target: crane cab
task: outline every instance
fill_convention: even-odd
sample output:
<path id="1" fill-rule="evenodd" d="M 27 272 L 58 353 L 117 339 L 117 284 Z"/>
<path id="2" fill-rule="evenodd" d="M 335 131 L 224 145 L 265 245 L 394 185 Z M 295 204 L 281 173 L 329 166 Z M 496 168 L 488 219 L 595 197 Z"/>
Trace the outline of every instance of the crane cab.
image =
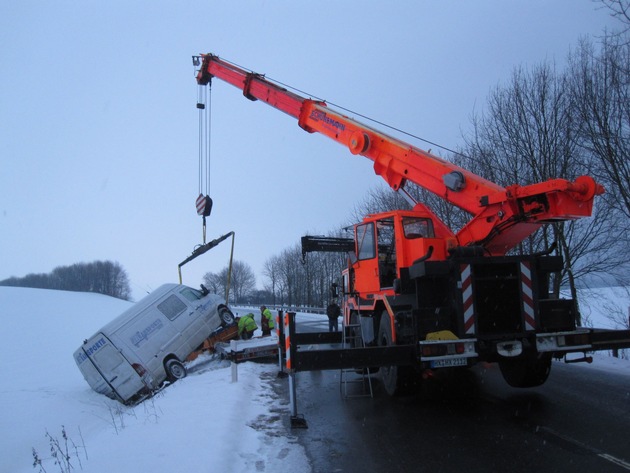
<path id="1" fill-rule="evenodd" d="M 423 258 L 427 260 L 442 260 L 446 258 L 448 242 L 452 234 L 444 234 L 444 225 L 427 211 L 414 209 L 407 211 L 393 211 L 370 215 L 354 227 L 355 253 L 351 261 L 350 270 L 353 275 L 351 292 L 358 292 L 363 297 L 370 298 L 370 294 L 393 288 L 394 280 L 400 277 L 400 268 L 410 267 L 415 261 Z"/>

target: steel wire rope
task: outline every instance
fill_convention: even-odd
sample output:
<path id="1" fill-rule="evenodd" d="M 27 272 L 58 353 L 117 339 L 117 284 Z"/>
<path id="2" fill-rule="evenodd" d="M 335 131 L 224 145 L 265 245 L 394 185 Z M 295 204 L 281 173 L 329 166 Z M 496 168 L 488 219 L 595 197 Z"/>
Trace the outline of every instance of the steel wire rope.
<path id="1" fill-rule="evenodd" d="M 198 180 L 199 194 L 203 194 L 205 189 L 205 194 L 209 196 L 210 190 L 211 149 L 211 90 L 210 85 L 207 90 L 204 86 L 199 86 L 197 100 L 199 111 L 199 151 L 198 174 Z"/>
<path id="2" fill-rule="evenodd" d="M 207 105 L 205 109 L 206 113 L 205 121 L 206 125 L 206 159 L 205 163 L 206 167 L 206 195 L 209 196 L 210 194 L 211 158 L 211 120 L 212 116 L 211 112 L 212 102 L 212 92 L 211 85 L 209 82 L 207 92 Z"/>
<path id="3" fill-rule="evenodd" d="M 197 96 L 198 118 L 199 121 L 198 126 L 199 127 L 198 134 L 198 188 L 199 194 L 203 194 L 203 168 L 204 146 L 204 124 L 203 126 L 204 116 L 203 111 L 205 107 L 204 86 L 198 86 Z"/>
<path id="4" fill-rule="evenodd" d="M 203 86 L 198 87 L 197 107 L 199 111 L 199 142 L 198 177 L 199 197 L 203 196 L 204 186 L 205 188 L 205 199 L 204 206 L 212 205 L 211 200 L 209 197 L 210 192 L 211 136 L 211 87 L 209 83 L 207 89 Z M 209 213 L 210 209 L 204 208 L 202 219 L 202 240 L 204 245 L 206 241 L 206 213 Z"/>
<path id="5" fill-rule="evenodd" d="M 470 156 L 434 142 L 426 139 L 419 136 L 370 117 L 321 98 L 317 96 L 277 80 L 269 77 L 264 74 L 258 74 L 260 75 L 267 80 L 300 94 L 325 103 L 331 105 L 335 108 L 356 116 L 360 117 L 371 122 L 402 134 L 454 154 L 470 160 L 473 162 L 482 163 L 482 160 Z M 241 69 L 246 70 L 253 74 L 257 74 L 255 72 L 236 63 L 221 58 L 222 61 L 233 65 Z"/>

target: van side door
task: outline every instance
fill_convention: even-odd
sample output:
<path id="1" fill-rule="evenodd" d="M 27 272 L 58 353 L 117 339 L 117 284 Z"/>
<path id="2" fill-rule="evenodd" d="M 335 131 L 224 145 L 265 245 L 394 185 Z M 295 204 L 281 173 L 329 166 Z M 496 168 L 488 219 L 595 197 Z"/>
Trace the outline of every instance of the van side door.
<path id="1" fill-rule="evenodd" d="M 176 351 L 179 358 L 184 359 L 195 349 L 199 346 L 208 335 L 207 331 L 207 327 L 201 315 L 201 301 L 189 302 L 177 292 L 170 295 L 157 306 L 158 310 L 168 318 L 175 329 L 180 335 L 181 345 Z"/>

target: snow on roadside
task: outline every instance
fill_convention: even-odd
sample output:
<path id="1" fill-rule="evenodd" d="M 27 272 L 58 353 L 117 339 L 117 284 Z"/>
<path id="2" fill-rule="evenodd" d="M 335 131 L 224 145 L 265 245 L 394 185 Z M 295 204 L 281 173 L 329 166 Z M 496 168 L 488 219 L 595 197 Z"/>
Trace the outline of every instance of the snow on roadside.
<path id="1" fill-rule="evenodd" d="M 248 362 L 239 365 L 238 382 L 232 384 L 229 363 L 208 359 L 198 361 L 190 376 L 165 389 L 153 398 L 134 407 L 126 407 L 91 390 L 75 364 L 72 354 L 84 339 L 130 306 L 128 302 L 97 294 L 5 287 L 0 287 L 0 310 L 7 325 L 2 336 L 0 374 L 4 382 L 0 392 L 0 403 L 5 407 L 0 435 L 0 473 L 33 472 L 33 448 L 48 472 L 59 470 L 50 453 L 51 442 L 60 441 L 63 447 L 62 425 L 69 439 L 71 462 L 76 471 L 102 472 L 121 471 L 196 471 L 247 472 L 261 469 L 310 471 L 304 451 L 287 432 L 283 423 L 289 411 L 284 401 L 275 396 L 272 384 L 278 369 L 276 365 Z"/>
<path id="2" fill-rule="evenodd" d="M 249 362 L 238 365 L 238 383 L 232 383 L 229 363 L 205 357 L 194 362 L 189 376 L 164 390 L 156 396 L 135 407 L 126 407 L 92 391 L 75 365 L 72 354 L 82 341 L 127 308 L 131 303 L 98 294 L 5 287 L 0 287 L 0 311 L 6 324 L 2 333 L 0 375 L 3 381 L 0 391 L 0 403 L 5 407 L 0 432 L 0 473 L 33 472 L 33 448 L 44 461 L 43 465 L 48 472 L 59 471 L 50 455 L 51 440 L 63 441 L 61 430 L 63 425 L 70 441 L 78 446 L 69 452 L 75 471 L 101 472 L 122 471 L 218 471 L 222 473 L 258 471 L 310 471 L 306 454 L 285 424 L 289 411 L 286 401 L 275 396 L 273 384 L 278 369 L 276 365 Z M 595 327 L 613 328 L 605 324 L 611 307 L 628 307 L 627 291 L 607 289 L 588 294 L 581 304 Z M 630 361 L 601 354 L 594 354 L 595 363 L 574 365 L 584 368 L 612 371 L 625 377 L 630 375 Z M 325 317 L 299 314 L 300 319 L 326 329 Z"/>
<path id="3" fill-rule="evenodd" d="M 586 325 L 599 328 L 617 329 L 630 328 L 630 288 L 626 287 L 603 287 L 601 288 L 584 288 L 578 290 L 579 303 L 583 318 Z"/>

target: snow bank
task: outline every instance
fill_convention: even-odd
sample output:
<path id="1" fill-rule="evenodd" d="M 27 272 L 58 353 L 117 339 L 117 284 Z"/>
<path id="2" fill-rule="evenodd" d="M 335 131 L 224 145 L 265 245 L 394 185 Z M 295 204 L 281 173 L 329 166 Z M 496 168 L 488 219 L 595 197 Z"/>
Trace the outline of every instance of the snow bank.
<path id="1" fill-rule="evenodd" d="M 0 390 L 0 403 L 4 409 L 0 431 L 0 473 L 33 472 L 33 448 L 48 472 L 60 471 L 51 456 L 50 447 L 58 440 L 63 447 L 62 425 L 69 439 L 71 462 L 76 471 L 99 472 L 126 471 L 189 472 L 311 471 L 304 451 L 288 428 L 289 406 L 274 394 L 273 382 L 278 370 L 276 364 L 244 363 L 239 365 L 238 383 L 232 383 L 229 363 L 207 356 L 198 358 L 191 366 L 190 375 L 136 407 L 126 407 L 92 391 L 75 365 L 72 354 L 83 340 L 130 306 L 128 302 L 97 294 L 5 287 L 0 287 L 0 313 L 6 325 L 2 333 L 0 375 L 3 384 Z M 610 317 L 612 307 L 627 308 L 630 303 L 627 291 L 609 288 L 588 293 L 583 299 L 582 308 L 592 325 L 604 328 L 620 328 Z M 586 369 L 602 369 L 630 377 L 630 362 L 597 354 L 593 365 L 579 364 Z M 325 318 L 313 316 L 313 323 L 326 325 Z M 308 321 L 309 315 L 299 316 Z"/>
<path id="2" fill-rule="evenodd" d="M 196 359 L 189 376 L 164 390 L 153 398 L 135 407 L 126 407 L 91 390 L 74 363 L 72 352 L 89 336 L 128 307 L 132 303 L 97 294 L 20 288 L 0 287 L 0 312 L 8 325 L 2 334 L 0 374 L 3 380 L 0 401 L 5 410 L 0 435 L 0 472 L 10 473 L 33 471 L 33 448 L 47 472 L 60 471 L 51 455 L 51 446 L 57 441 L 64 447 L 63 425 L 68 438 L 70 461 L 76 471 L 101 472 L 124 471 L 197 471 L 246 472 L 262 469 L 310 471 L 304 451 L 288 433 L 284 424 L 290 409 L 274 394 L 272 382 L 278 371 L 277 364 L 240 363 L 238 381 L 232 384 L 229 363 L 206 356 Z"/>

